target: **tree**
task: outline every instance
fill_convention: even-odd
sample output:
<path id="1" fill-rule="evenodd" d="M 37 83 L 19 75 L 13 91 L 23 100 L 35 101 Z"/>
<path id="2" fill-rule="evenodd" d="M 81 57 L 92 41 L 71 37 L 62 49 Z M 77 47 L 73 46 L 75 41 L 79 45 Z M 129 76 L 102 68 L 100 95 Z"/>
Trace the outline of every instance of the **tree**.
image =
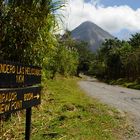
<path id="1" fill-rule="evenodd" d="M 131 46 L 135 49 L 136 48 L 140 48 L 140 33 L 135 33 L 137 34 L 132 35 L 132 37 L 131 37 L 129 42 Z"/>
<path id="2" fill-rule="evenodd" d="M 130 39 L 130 41 L 121 41 L 115 38 L 116 39 L 112 39 L 106 40 L 105 41 L 99 51 L 98 51 L 94 61 L 92 62 L 93 66 L 91 68 L 92 73 L 96 75 L 98 77 L 103 79 L 112 80 L 122 78 L 126 79 L 129 81 L 135 81 L 139 82 L 140 72 L 140 56 L 139 37 L 140 37 L 138 33 L 134 35 Z"/>
<path id="3" fill-rule="evenodd" d="M 1 9 L 0 13 L 1 17 L 1 35 L 2 33 L 0 40 L 0 58 L 1 60 L 5 59 L 6 60 L 17 61 L 30 64 L 34 63 L 34 59 L 36 58 L 35 53 L 34 53 L 36 49 L 34 44 L 40 40 L 38 39 L 42 39 L 41 35 L 43 34 L 41 33 L 44 28 L 48 28 L 48 32 L 49 31 L 56 26 L 55 10 L 59 9 L 63 4 L 59 1 L 47 0 L 11 0 L 7 1 L 3 0 L 2 2 L 1 0 Z M 43 49 L 37 50 L 41 51 L 45 51 Z M 51 23 L 49 24 L 48 25 L 48 20 Z M 43 38 L 43 40 L 48 38 Z M 48 19 L 50 19 L 51 16 L 51 20 Z M 42 60 L 42 55 L 41 58 Z"/>
<path id="4" fill-rule="evenodd" d="M 79 66 L 78 67 L 77 74 L 78 76 L 80 72 L 83 72 L 85 74 L 90 74 L 90 67 L 91 63 L 94 59 L 94 55 L 95 56 L 93 52 L 91 52 L 88 46 L 88 43 L 83 41 L 78 41 L 76 46 L 79 56 Z"/>

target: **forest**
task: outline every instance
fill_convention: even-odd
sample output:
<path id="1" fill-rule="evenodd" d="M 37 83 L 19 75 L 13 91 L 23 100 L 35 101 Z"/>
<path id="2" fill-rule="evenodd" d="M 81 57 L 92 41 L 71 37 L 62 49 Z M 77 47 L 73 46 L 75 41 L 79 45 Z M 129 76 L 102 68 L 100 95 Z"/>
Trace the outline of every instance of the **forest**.
<path id="1" fill-rule="evenodd" d="M 82 73 L 95 76 L 100 79 L 112 84 L 116 82 L 124 84 L 127 83 L 126 86 L 129 87 L 140 88 L 140 33 L 137 33 L 132 36 L 129 41 L 121 41 L 117 38 L 105 40 L 105 41 L 101 46 L 99 50 L 95 53 L 91 52 L 88 47 L 88 43 L 81 41 L 77 41 L 71 38 L 71 32 L 67 30 L 65 31 L 64 35 L 57 34 L 61 27 L 59 26 L 61 19 L 62 15 L 58 14 L 57 10 L 63 9 L 66 3 L 61 1 L 45 0 L 32 0 L 28 1 L 24 0 L 8 0 L 10 1 L 0 0 L 0 13 L 1 17 L 0 26 L 1 26 L 0 30 L 1 34 L 0 39 L 0 60 L 7 60 L 19 62 L 26 64 L 31 64 L 41 66 L 43 69 L 43 78 L 54 78 L 56 74 L 60 74 L 67 77 L 72 75 L 77 76 L 82 72 Z"/>
<path id="2" fill-rule="evenodd" d="M 0 0 L 0 61 L 8 61 L 21 63 L 24 65 L 29 65 L 40 66 L 42 69 L 42 82 L 39 86 L 42 88 L 41 95 L 41 103 L 38 107 L 33 107 L 32 114 L 32 123 L 31 132 L 32 140 L 73 139 L 99 139 L 103 140 L 106 139 L 110 140 L 123 139 L 123 138 L 128 139 L 135 135 L 135 129 L 128 122 L 127 117 L 120 112 L 118 110 L 101 103 L 97 100 L 87 96 L 83 90 L 76 84 L 82 79 L 80 74 L 88 75 L 110 84 L 119 84 L 131 88 L 140 89 L 140 33 L 133 34 L 129 41 L 121 41 L 117 38 L 105 40 L 97 52 L 91 52 L 87 42 L 74 40 L 71 36 L 71 32 L 66 29 L 63 35 L 59 34 L 62 25 L 64 24 L 63 17 L 58 11 L 63 9 L 66 5 L 66 1 L 60 0 Z M 0 139 L 7 140 L 13 140 L 24 139 L 25 115 L 25 110 L 21 111 L 4 116 L 0 117 Z"/>
<path id="3" fill-rule="evenodd" d="M 66 76 L 71 75 L 75 75 L 78 63 L 78 55 L 77 51 L 73 50 L 71 43 L 74 43 L 68 38 L 62 41 L 62 36 L 55 34 L 60 30 L 58 22 L 61 17 L 56 11 L 64 6 L 65 3 L 61 1 L 43 0 L 32 0 L 28 1 L 22 0 L 21 1 L 15 0 L 8 0 L 10 1 L 0 0 L 0 6 L 1 12 L 0 10 L 1 19 L 0 26 L 1 26 L 0 30 L 1 34 L 0 39 L 0 60 L 8 60 L 16 62 L 20 62 L 24 64 L 29 64 L 41 66 L 43 69 L 43 77 L 53 78 L 57 72 L 62 74 Z"/>
<path id="4" fill-rule="evenodd" d="M 133 35 L 132 36 L 129 40 L 130 41 L 121 41 L 116 38 L 115 39 L 111 39 L 105 40 L 105 41 L 102 45 L 102 46 L 98 51 L 96 55 L 94 60 L 90 62 L 89 73 L 95 75 L 100 79 L 102 79 L 110 83 L 123 84 L 128 87 L 133 88 L 140 89 L 140 33 L 137 33 Z"/>

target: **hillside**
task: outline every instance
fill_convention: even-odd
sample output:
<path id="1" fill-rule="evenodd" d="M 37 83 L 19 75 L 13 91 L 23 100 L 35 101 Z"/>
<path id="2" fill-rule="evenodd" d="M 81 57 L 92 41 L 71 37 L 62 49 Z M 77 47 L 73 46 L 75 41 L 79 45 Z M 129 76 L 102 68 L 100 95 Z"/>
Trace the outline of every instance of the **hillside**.
<path id="1" fill-rule="evenodd" d="M 106 31 L 105 31 L 101 28 L 95 24 L 89 21 L 83 23 L 73 30 L 72 31 L 71 33 L 73 38 L 77 40 L 86 41 L 89 45 L 89 46 L 92 51 L 96 51 L 101 45 L 104 40 L 107 39 L 113 39 L 114 37 Z"/>

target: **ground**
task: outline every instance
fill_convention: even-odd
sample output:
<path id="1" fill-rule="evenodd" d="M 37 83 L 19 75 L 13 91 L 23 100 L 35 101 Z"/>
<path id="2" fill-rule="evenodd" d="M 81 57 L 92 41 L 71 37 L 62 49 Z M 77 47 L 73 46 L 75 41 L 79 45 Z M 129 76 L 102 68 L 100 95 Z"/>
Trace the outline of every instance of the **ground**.
<path id="1" fill-rule="evenodd" d="M 135 132 L 132 126 L 126 116 L 121 113 L 114 108 L 110 107 L 107 105 L 100 102 L 94 98 L 94 99 L 86 95 L 86 94 L 78 85 L 78 81 L 82 80 L 75 77 L 71 78 L 58 77 L 53 80 L 45 80 L 43 83 L 42 97 L 41 101 L 41 105 L 32 108 L 32 123 L 31 140 L 128 140 L 132 138 L 135 134 Z M 25 120 L 25 110 L 23 111 L 12 114 L 11 118 L 7 121 L 1 121 L 0 134 L 0 140 L 24 140 Z M 90 88 L 92 89 L 92 82 L 87 81 L 87 85 L 91 86 Z"/>
<path id="2" fill-rule="evenodd" d="M 113 107 L 114 107 L 120 111 L 125 115 L 126 112 L 128 116 L 130 116 L 138 133 L 136 138 L 132 138 L 138 140 L 140 137 L 140 90 L 136 90 L 125 88 L 118 86 L 107 85 L 107 84 L 100 82 L 97 79 L 88 77 L 86 80 L 82 81 L 79 82 L 79 84 L 84 91 L 94 98 L 98 99 L 103 103 L 105 103 Z M 123 113 L 124 111 L 125 113 Z"/>

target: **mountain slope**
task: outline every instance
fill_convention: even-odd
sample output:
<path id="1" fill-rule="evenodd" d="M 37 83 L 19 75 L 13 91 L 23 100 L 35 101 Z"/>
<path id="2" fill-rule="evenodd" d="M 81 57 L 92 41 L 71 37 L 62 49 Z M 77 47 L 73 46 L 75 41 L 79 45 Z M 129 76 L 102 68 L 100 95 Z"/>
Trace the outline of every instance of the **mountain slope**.
<path id="1" fill-rule="evenodd" d="M 106 39 L 113 39 L 114 37 L 112 35 L 105 31 L 101 28 L 95 24 L 89 21 L 83 23 L 73 30 L 72 30 L 71 34 L 74 39 L 78 40 L 85 41 L 89 44 L 90 50 L 95 51 L 101 46 L 102 42 Z"/>

